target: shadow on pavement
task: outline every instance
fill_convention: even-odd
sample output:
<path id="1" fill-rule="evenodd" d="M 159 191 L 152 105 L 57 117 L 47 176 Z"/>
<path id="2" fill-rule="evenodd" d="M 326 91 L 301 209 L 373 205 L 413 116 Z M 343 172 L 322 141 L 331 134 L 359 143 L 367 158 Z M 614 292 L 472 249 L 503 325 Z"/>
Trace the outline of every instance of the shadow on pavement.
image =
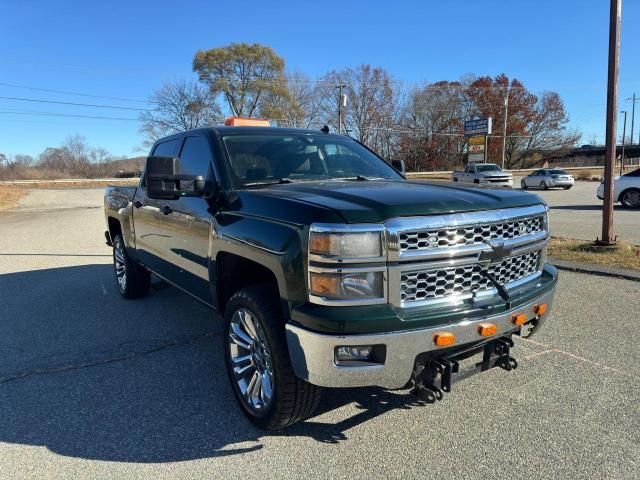
<path id="1" fill-rule="evenodd" d="M 136 301 L 125 301 L 117 294 L 110 265 L 97 264 L 6 274 L 0 276 L 0 442 L 41 446 L 61 455 L 90 459 L 127 462 L 169 462 L 238 454 L 263 448 L 261 439 L 268 436 L 307 437 L 326 443 L 348 441 L 346 430 L 392 410 L 422 405 L 414 397 L 374 388 L 326 391 L 318 415 L 353 404 L 359 412 L 346 418 L 341 414 L 327 416 L 340 418 L 336 424 L 318 416 L 284 431 L 269 433 L 255 428 L 241 413 L 228 383 L 221 347 L 220 322 L 213 312 L 176 289 L 170 288 Z"/>

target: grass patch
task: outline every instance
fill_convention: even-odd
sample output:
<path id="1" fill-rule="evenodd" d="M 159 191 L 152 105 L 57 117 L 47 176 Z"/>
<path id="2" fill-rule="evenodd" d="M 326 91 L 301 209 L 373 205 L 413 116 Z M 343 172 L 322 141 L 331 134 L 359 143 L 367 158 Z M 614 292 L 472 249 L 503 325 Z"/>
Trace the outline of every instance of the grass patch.
<path id="1" fill-rule="evenodd" d="M 12 186 L 0 186 L 0 212 L 11 208 L 17 203 L 20 198 L 26 194 L 26 190 Z"/>
<path id="2" fill-rule="evenodd" d="M 592 242 L 578 240 L 558 238 L 552 238 L 549 244 L 548 255 L 563 260 L 612 266 L 626 268 L 640 271 L 640 247 L 632 245 L 626 242 L 620 242 L 615 246 L 606 248 L 594 246 Z"/>

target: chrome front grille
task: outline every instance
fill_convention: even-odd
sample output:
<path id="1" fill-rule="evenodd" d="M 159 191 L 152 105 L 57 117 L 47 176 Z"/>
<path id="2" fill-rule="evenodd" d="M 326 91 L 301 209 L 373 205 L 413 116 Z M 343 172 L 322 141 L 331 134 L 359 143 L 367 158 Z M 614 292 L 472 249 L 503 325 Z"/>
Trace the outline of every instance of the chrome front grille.
<path id="1" fill-rule="evenodd" d="M 468 294 L 490 290 L 494 288 L 493 284 L 483 273 L 484 268 L 500 284 L 506 285 L 538 272 L 541 255 L 541 251 L 535 251 L 506 258 L 500 262 L 491 264 L 486 267 L 479 263 L 455 267 L 403 272 L 400 275 L 400 298 L 403 304 L 414 302 L 434 300 L 451 296 Z"/>
<path id="2" fill-rule="evenodd" d="M 491 240 L 503 240 L 514 239 L 545 231 L 544 216 L 540 215 L 526 218 L 514 219 L 499 222 L 455 227 L 405 231 L 401 231 L 398 236 L 400 251 L 405 252 L 418 251 L 469 245 L 477 245 L 484 244 Z"/>

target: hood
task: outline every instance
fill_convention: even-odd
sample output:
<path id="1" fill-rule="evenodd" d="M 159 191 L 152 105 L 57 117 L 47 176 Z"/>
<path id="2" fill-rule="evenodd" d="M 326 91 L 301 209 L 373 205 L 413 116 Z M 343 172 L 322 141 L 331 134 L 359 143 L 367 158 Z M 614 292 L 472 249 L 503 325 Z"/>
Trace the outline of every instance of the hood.
<path id="1" fill-rule="evenodd" d="M 377 223 L 396 217 L 466 212 L 526 206 L 543 203 L 541 199 L 536 195 L 519 191 L 508 191 L 456 186 L 452 184 L 399 181 L 329 181 L 327 182 L 304 182 L 271 186 L 267 188 L 245 191 L 245 195 L 261 197 L 277 197 L 281 200 L 287 199 L 333 210 L 348 223 L 372 222 Z M 311 219 L 310 223 L 319 220 Z"/>

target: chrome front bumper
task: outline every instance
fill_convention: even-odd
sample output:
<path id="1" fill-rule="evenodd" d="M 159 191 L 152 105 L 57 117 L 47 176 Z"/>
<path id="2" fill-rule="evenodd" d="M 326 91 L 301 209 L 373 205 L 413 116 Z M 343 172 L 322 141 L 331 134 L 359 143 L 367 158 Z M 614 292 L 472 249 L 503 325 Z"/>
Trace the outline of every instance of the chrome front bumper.
<path id="1" fill-rule="evenodd" d="M 329 335 L 316 333 L 291 324 L 286 324 L 286 332 L 289 351 L 295 373 L 298 377 L 318 386 L 331 387 L 349 387 L 378 386 L 391 389 L 403 388 L 411 378 L 416 358 L 419 354 L 442 349 L 434 344 L 433 337 L 435 333 L 446 331 L 456 335 L 456 347 L 488 339 L 519 330 L 511 322 L 511 316 L 515 313 L 526 313 L 533 319 L 533 304 L 544 303 L 548 304 L 548 310 L 536 325 L 536 330 L 541 325 L 550 312 L 555 292 L 555 287 L 533 301 L 501 314 L 463 321 L 454 324 L 425 329 L 377 334 L 363 335 Z M 371 364 L 360 366 L 337 366 L 334 361 L 335 349 L 339 346 L 362 346 L 365 345 L 386 345 L 386 356 L 384 364 Z M 478 332 L 478 325 L 485 322 L 497 325 L 497 333 L 491 337 L 481 337 Z"/>

